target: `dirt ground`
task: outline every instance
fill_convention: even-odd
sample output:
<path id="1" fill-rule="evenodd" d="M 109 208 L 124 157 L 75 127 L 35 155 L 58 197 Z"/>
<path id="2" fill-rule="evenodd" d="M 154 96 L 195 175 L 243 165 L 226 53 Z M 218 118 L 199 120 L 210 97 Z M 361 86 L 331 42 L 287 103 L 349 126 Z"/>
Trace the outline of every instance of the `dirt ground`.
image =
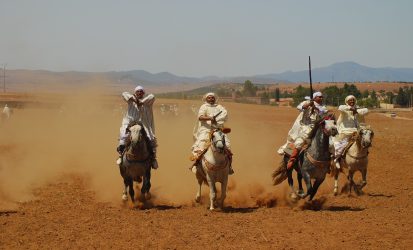
<path id="1" fill-rule="evenodd" d="M 203 202 L 199 205 L 193 202 L 197 188 L 195 177 L 188 169 L 193 127 L 195 123 L 195 116 L 189 108 L 194 103 L 198 108 L 202 101 L 185 101 L 157 100 L 155 110 L 156 127 L 159 143 L 158 155 L 160 168 L 152 173 L 152 200 L 146 205 L 146 209 L 130 208 L 121 201 L 123 183 L 115 163 L 117 138 L 123 109 L 117 104 L 105 105 L 94 99 L 91 92 L 65 99 L 65 104 L 59 109 L 28 108 L 15 110 L 11 119 L 0 124 L 0 249 L 40 249 L 106 248 L 128 249 L 132 248 L 189 249 L 313 249 L 317 248 L 360 249 L 412 249 L 413 213 L 413 180 L 412 161 L 413 136 L 411 119 L 394 119 L 379 113 L 371 113 L 366 119 L 376 133 L 369 157 L 368 183 L 364 195 L 348 197 L 345 193 L 333 197 L 333 182 L 330 177 L 324 182 L 312 203 L 301 201 L 293 202 L 288 199 L 287 182 L 275 187 L 271 183 L 271 174 L 282 158 L 276 154 L 297 114 L 296 109 L 232 103 L 223 103 L 230 115 L 227 125 L 233 129 L 230 135 L 234 158 L 235 175 L 231 176 L 225 209 L 212 212 L 208 211 L 208 189 L 203 187 Z M 178 104 L 179 114 L 159 114 L 160 103 Z M 413 118 L 411 114 L 404 113 L 403 117 Z M 341 175 L 341 188 L 345 181 Z"/>

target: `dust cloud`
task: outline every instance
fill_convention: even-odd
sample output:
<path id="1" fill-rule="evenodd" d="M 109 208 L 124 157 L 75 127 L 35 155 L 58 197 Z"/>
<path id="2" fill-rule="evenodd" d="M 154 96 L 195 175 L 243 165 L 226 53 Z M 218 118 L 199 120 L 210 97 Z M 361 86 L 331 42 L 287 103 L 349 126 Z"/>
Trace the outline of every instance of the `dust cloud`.
<path id="1" fill-rule="evenodd" d="M 123 189 L 123 182 L 116 164 L 117 154 L 115 150 L 122 116 L 126 106 L 120 97 L 120 92 L 114 95 L 112 90 L 100 89 L 96 85 L 59 96 L 59 105 L 53 108 L 27 107 L 15 110 L 12 119 L 0 125 L 0 206 L 13 206 L 14 203 L 33 199 L 32 191 L 36 188 L 55 182 L 66 174 L 76 173 L 84 176 L 89 188 L 94 191 L 98 200 L 118 203 Z M 283 142 L 295 114 L 289 110 L 278 113 L 281 109 L 276 107 L 229 103 L 221 103 L 229 110 L 229 120 L 227 125 L 233 129 L 229 135 L 234 155 L 233 165 L 235 173 L 230 179 L 226 203 L 230 206 L 276 206 L 284 197 L 286 192 L 285 187 L 275 187 L 271 185 L 271 173 L 281 158 L 276 155 L 276 150 Z M 158 141 L 158 159 L 160 168 L 152 172 L 152 192 L 154 204 L 191 205 L 197 190 L 196 178 L 188 169 L 191 163 L 189 159 L 192 141 L 192 131 L 196 121 L 196 116 L 191 110 L 191 105 L 201 106 L 202 101 L 166 100 L 158 99 L 155 103 L 155 122 Z M 168 112 L 161 115 L 160 104 L 176 104 L 179 108 L 179 115 Z M 203 199 L 207 202 L 209 190 L 207 186 L 203 186 Z"/>

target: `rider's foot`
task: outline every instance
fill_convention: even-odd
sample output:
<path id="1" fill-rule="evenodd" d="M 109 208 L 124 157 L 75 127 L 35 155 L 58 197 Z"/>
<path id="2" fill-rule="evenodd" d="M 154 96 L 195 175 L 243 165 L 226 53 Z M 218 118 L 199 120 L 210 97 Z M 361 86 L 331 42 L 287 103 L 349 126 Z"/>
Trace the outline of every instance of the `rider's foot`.
<path id="1" fill-rule="evenodd" d="M 233 175 L 234 173 L 234 171 L 231 165 L 229 168 L 229 175 Z"/>
<path id="2" fill-rule="evenodd" d="M 191 170 L 195 175 L 197 172 L 197 167 L 196 166 L 193 166 L 192 165 Z"/>

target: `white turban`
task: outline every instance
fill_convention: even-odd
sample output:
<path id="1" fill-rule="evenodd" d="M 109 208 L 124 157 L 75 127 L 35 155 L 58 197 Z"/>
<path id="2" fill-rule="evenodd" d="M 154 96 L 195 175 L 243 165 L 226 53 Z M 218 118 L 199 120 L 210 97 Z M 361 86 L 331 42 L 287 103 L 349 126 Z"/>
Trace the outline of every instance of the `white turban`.
<path id="1" fill-rule="evenodd" d="M 313 100 L 315 97 L 319 97 L 323 96 L 321 92 L 316 92 L 314 93 L 313 94 Z"/>
<path id="2" fill-rule="evenodd" d="M 355 103 L 357 103 L 357 101 L 355 97 L 356 96 L 350 95 L 348 95 L 345 99 L 345 103 L 347 104 L 350 99 L 354 99 Z"/>
<path id="3" fill-rule="evenodd" d="M 206 99 L 208 96 L 212 96 L 215 97 L 215 102 L 219 101 L 218 100 L 218 97 L 215 93 L 211 92 L 208 93 L 203 96 L 203 101 L 206 101 Z"/>
<path id="4" fill-rule="evenodd" d="M 135 91 L 143 90 L 141 91 L 145 92 L 144 88 L 142 86 L 139 86 L 135 87 L 134 91 L 137 92 Z"/>

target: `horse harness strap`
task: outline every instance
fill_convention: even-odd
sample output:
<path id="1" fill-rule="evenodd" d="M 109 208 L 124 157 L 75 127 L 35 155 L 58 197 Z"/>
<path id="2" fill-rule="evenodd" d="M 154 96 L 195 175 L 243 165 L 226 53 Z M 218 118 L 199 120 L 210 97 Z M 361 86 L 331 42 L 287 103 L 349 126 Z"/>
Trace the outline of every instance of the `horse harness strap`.
<path id="1" fill-rule="evenodd" d="M 330 165 L 330 160 L 324 161 L 319 161 L 315 159 L 307 152 L 305 155 L 306 155 L 309 160 L 313 165 L 317 167 L 321 167 L 328 168 Z"/>
<path id="2" fill-rule="evenodd" d="M 204 158 L 202 160 L 206 168 L 210 171 L 215 171 L 223 169 L 227 166 L 228 160 L 226 159 L 223 165 L 215 165 L 209 162 Z"/>
<path id="3" fill-rule="evenodd" d="M 359 159 L 364 159 L 368 157 L 368 151 L 367 154 L 363 156 L 354 156 L 349 153 L 347 155 L 354 159 L 361 160 Z"/>

